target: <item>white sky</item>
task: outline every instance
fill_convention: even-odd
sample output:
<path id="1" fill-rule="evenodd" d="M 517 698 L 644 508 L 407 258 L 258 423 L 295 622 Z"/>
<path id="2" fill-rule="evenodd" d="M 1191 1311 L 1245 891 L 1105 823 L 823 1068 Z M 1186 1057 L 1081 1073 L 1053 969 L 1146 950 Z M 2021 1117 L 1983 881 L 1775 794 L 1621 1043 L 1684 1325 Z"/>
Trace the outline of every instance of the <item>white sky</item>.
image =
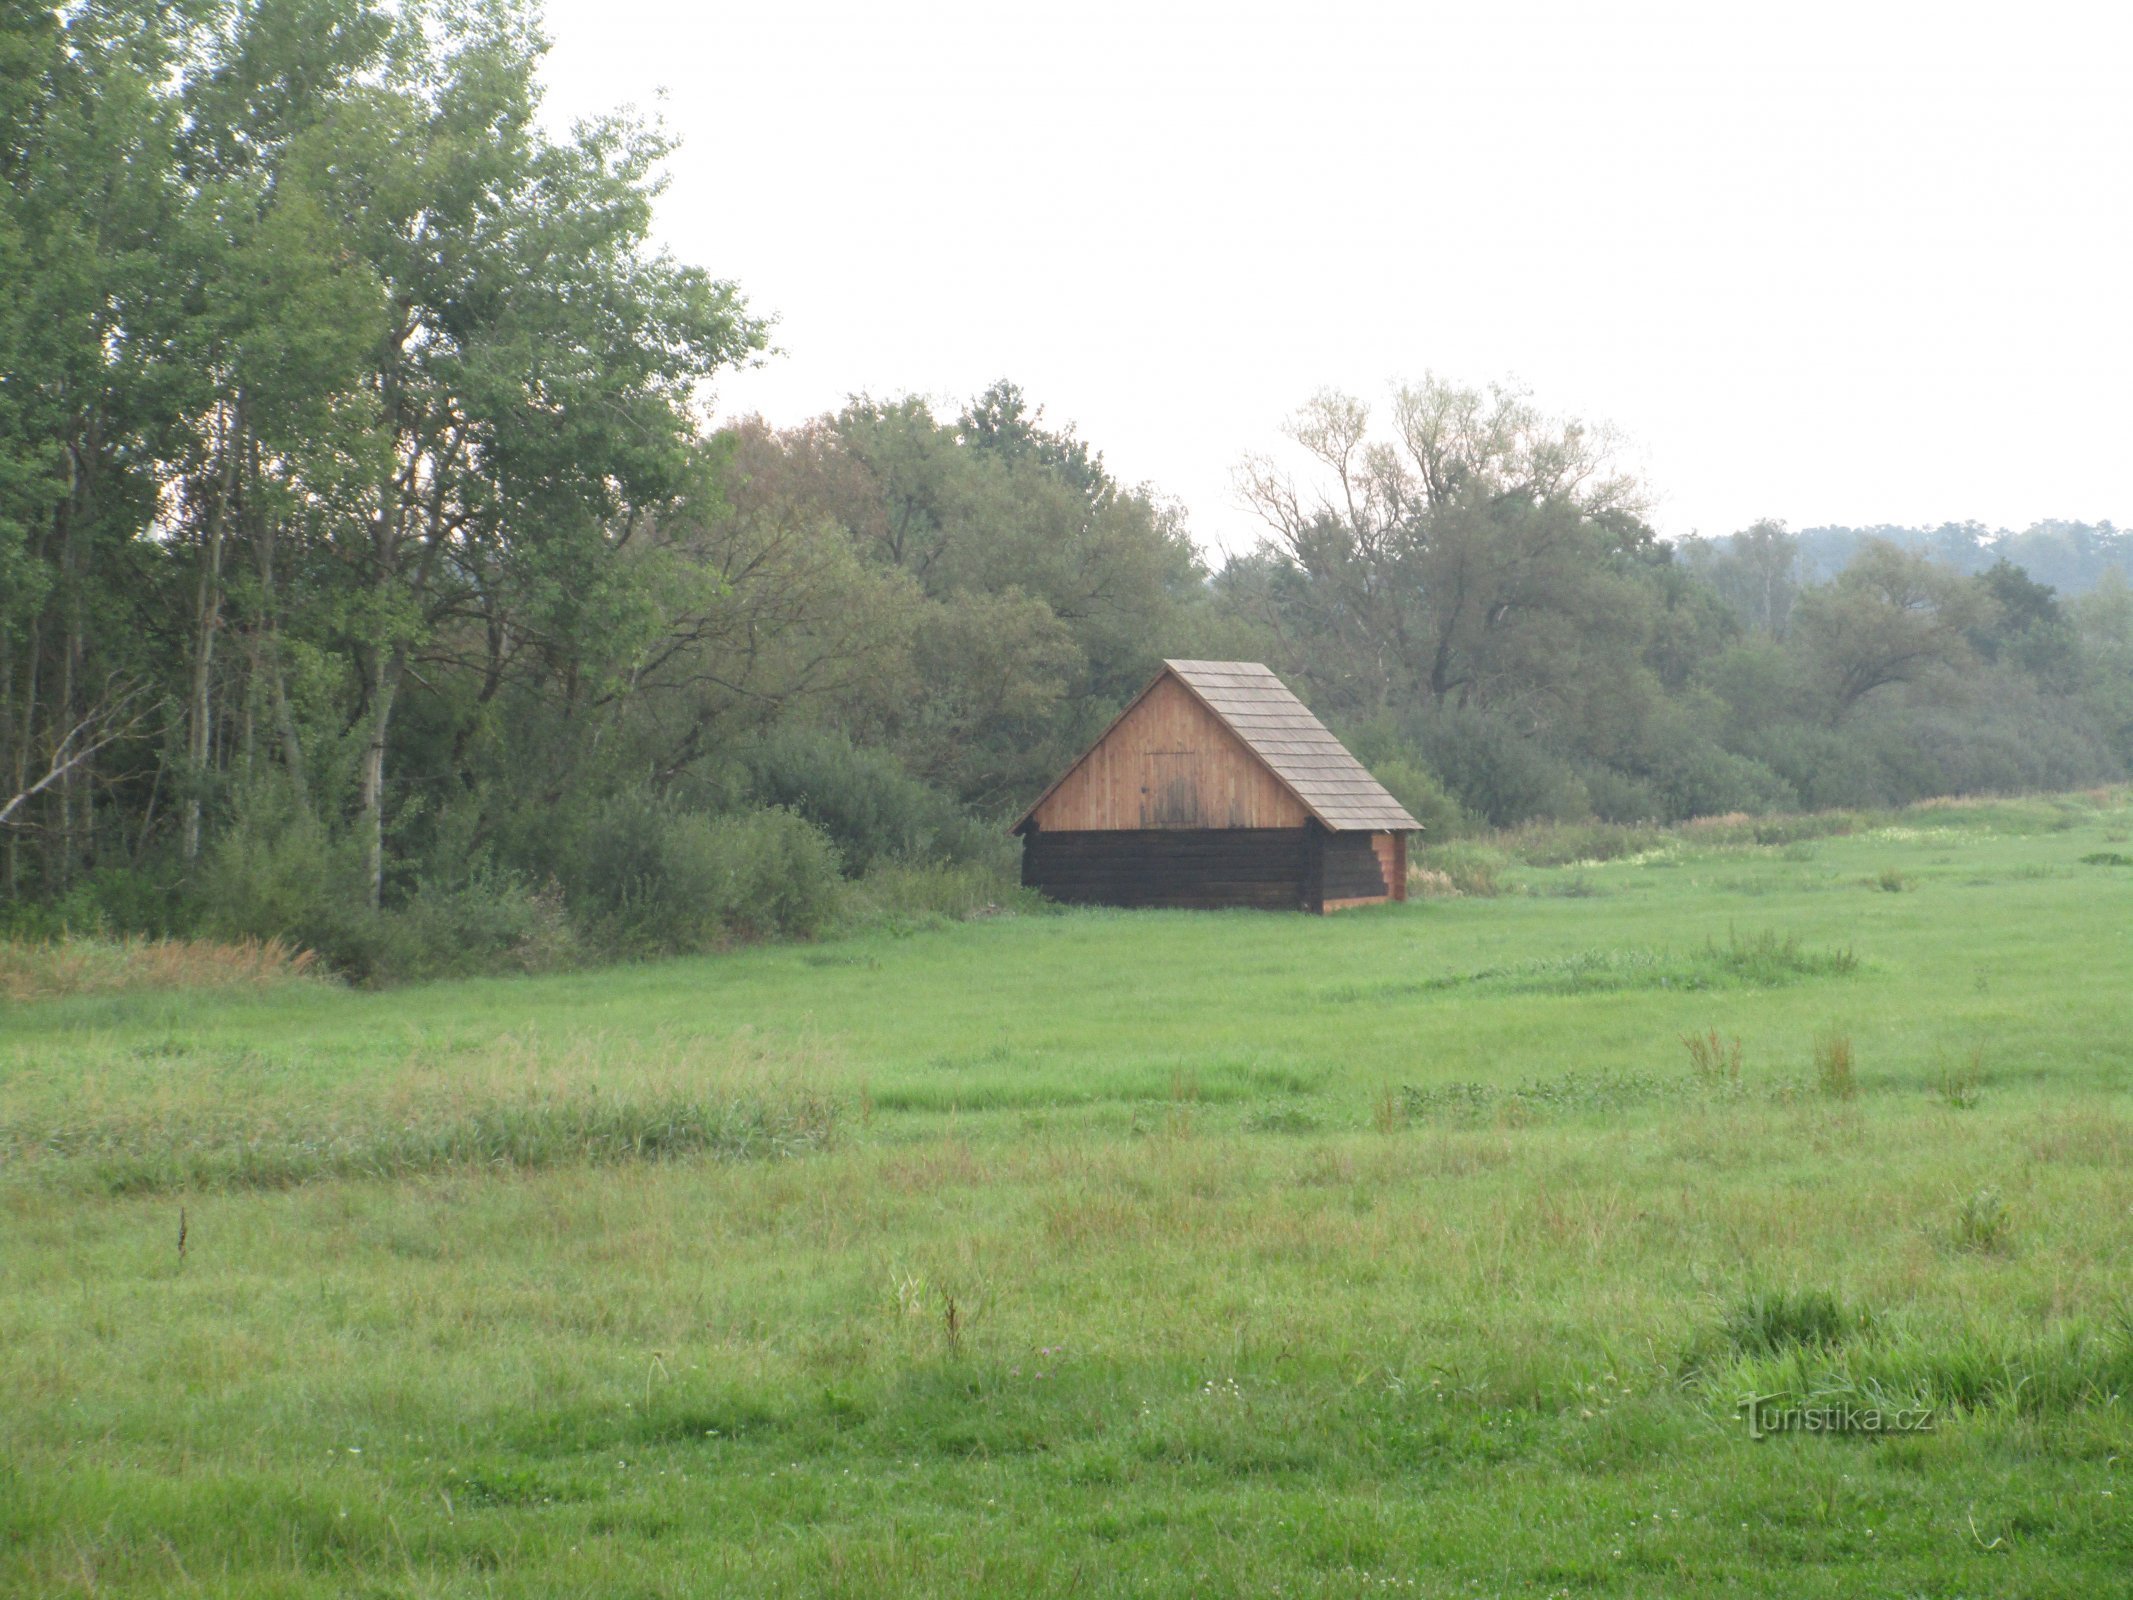
<path id="1" fill-rule="evenodd" d="M 1728 532 L 1764 515 L 1813 524 L 2133 518 L 2133 11 L 2119 5 L 1588 3 L 931 5 L 548 0 L 550 115 L 655 107 L 682 143 L 659 218 L 662 240 L 775 315 L 779 356 L 719 386 L 719 408 L 794 423 L 861 391 L 935 395 L 947 413 L 998 376 L 1012 377 L 1055 423 L 1075 422 L 1119 475 L 1182 498 L 1201 543 L 1238 549 L 1255 536 L 1230 484 L 1240 455 L 1276 444 L 1280 421 L 1321 385 L 1380 399 L 1393 380 L 1429 369 L 1471 382 L 1516 378 L 1548 408 L 1611 420 L 1631 438 L 1665 534 Z"/>

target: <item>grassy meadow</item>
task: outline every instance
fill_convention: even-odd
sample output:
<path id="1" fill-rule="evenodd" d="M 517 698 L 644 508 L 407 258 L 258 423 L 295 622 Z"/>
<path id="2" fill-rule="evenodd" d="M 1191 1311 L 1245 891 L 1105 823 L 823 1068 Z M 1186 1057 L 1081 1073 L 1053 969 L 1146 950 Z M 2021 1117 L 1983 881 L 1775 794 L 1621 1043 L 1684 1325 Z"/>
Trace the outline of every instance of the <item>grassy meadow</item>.
<path id="1" fill-rule="evenodd" d="M 213 988 L 146 954 L 44 999 L 24 973 L 0 1002 L 0 1592 L 28 1595 L 2062 1595 L 2126 1592 L 2133 1541 L 2133 795 L 1930 805 L 1890 816 L 1565 831 L 1432 853 L 1429 886 L 1487 890 L 1332 917 L 1167 913 L 1017 914 L 578 975 L 352 992 L 269 953 Z M 1737 1408 L 1749 1394 L 1932 1411 L 1929 1432 L 1752 1438 Z"/>

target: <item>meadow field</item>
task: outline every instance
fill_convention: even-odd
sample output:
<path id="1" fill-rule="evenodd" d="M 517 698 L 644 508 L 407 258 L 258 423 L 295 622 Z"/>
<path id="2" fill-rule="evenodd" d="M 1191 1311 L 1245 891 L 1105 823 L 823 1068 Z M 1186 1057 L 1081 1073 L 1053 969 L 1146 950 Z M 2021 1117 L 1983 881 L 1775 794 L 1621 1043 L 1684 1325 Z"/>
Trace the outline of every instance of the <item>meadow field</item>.
<path id="1" fill-rule="evenodd" d="M 1431 855 L 1429 886 L 1477 891 L 1336 916 L 1029 911 L 584 974 L 359 992 L 264 961 L 211 989 L 174 962 L 161 988 L 76 973 L 42 999 L 33 972 L 0 1005 L 0 1592 L 25 1595 L 1695 1595 L 2102 1596 L 2133 1581 L 2133 795 L 2117 791 L 1842 818 L 1738 820 L 1669 831 L 1567 830 Z M 1916 1432 L 1750 1435 L 1746 1397 L 1924 1415 Z"/>

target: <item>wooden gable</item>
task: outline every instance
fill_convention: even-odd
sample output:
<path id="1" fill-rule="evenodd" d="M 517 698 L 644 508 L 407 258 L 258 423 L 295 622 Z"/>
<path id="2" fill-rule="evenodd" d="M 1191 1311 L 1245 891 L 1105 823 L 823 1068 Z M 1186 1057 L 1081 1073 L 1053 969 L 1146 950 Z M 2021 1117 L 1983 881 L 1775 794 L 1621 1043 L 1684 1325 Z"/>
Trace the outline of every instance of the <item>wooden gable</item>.
<path id="1" fill-rule="evenodd" d="M 1301 828 L 1310 815 L 1304 805 L 1252 750 L 1173 673 L 1167 669 L 1030 812 L 1024 822 L 1046 832 L 1150 829 Z"/>

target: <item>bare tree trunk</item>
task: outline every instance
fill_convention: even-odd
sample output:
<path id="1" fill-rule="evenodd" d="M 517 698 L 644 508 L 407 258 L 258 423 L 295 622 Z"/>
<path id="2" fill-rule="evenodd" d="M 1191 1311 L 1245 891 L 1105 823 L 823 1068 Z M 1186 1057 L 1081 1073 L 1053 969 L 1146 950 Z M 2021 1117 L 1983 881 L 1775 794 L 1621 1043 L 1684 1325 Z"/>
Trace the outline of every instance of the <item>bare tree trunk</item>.
<path id="1" fill-rule="evenodd" d="M 83 647 L 72 494 L 61 510 L 63 526 L 60 539 L 61 601 L 64 617 L 56 701 L 51 725 L 55 731 L 73 726 L 77 718 L 78 667 Z M 64 892 L 72 883 L 76 858 L 75 823 L 75 766 L 69 765 L 60 773 L 56 789 L 58 816 L 55 852 L 49 855 L 50 877 L 46 892 Z"/>

